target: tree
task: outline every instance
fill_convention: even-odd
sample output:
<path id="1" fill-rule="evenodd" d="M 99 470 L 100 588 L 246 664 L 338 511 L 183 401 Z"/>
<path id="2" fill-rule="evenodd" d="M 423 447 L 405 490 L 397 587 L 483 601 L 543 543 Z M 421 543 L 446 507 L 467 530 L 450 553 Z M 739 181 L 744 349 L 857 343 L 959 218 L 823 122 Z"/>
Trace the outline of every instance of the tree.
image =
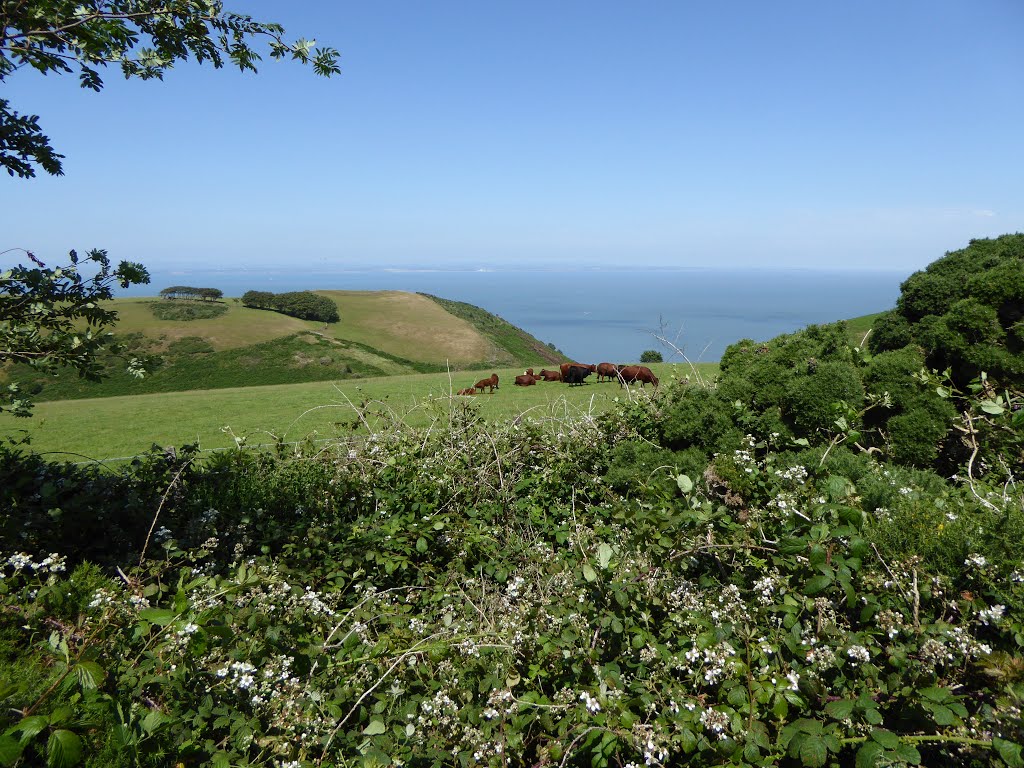
<path id="1" fill-rule="evenodd" d="M 339 72 L 337 51 L 332 48 L 315 48 L 315 41 L 285 42 L 283 27 L 226 11 L 219 0 L 28 0 L 1 0 L 0 5 L 0 83 L 17 70 L 28 67 L 44 74 L 77 72 L 81 86 L 98 92 L 104 86 L 98 68 L 116 64 L 126 78 L 159 79 L 177 62 L 191 59 L 220 68 L 228 61 L 243 70 L 255 71 L 261 56 L 253 46 L 257 38 L 266 41 L 271 59 L 289 58 L 311 64 L 316 74 L 328 76 Z M 11 176 L 34 177 L 36 165 L 52 175 L 62 175 L 61 158 L 40 128 L 38 115 L 20 115 L 6 99 L 0 99 L 0 163 Z"/>
<path id="2" fill-rule="evenodd" d="M 659 363 L 663 362 L 663 357 L 661 353 L 655 350 L 645 350 L 640 357 L 640 363 Z"/>
<path id="3" fill-rule="evenodd" d="M 115 353 L 122 352 L 112 341 L 111 328 L 117 319 L 117 313 L 98 303 L 112 298 L 113 287 L 149 282 L 149 275 L 141 264 L 123 262 L 114 270 L 105 251 L 93 249 L 81 260 L 75 251 L 69 253 L 70 265 L 51 269 L 29 252 L 28 257 L 37 266 L 29 268 L 20 265 L 0 273 L 0 368 L 10 363 L 26 364 L 42 372 L 53 374 L 66 367 L 74 368 L 81 377 L 93 380 L 101 378 L 102 367 L 97 357 L 101 347 L 112 346 Z M 32 402 L 14 383 L 0 389 L 0 412 L 9 411 L 18 416 L 30 416 Z M 144 374 L 144 361 L 132 357 L 128 362 L 128 370 L 139 377 Z M 82 267 L 96 273 L 90 277 L 83 276 Z"/>
<path id="4" fill-rule="evenodd" d="M 0 0 L 0 83 L 17 70 L 29 68 L 44 74 L 77 73 L 82 87 L 98 91 L 104 86 L 98 68 L 113 64 L 119 66 L 125 78 L 160 79 L 177 62 L 191 59 L 220 68 L 227 62 L 254 72 L 261 57 L 253 47 L 255 40 L 264 40 L 273 59 L 291 58 L 311 65 L 317 74 L 327 76 L 340 72 L 334 48 L 316 48 L 313 41 L 285 42 L 283 27 L 225 11 L 219 0 Z M 149 275 L 139 263 L 123 262 L 114 270 L 105 251 L 92 249 L 83 261 L 71 250 L 69 266 L 49 268 L 30 251 L 24 251 L 34 266 L 19 265 L 0 273 L 0 368 L 10 363 L 24 363 L 50 373 L 69 366 L 85 378 L 100 378 L 99 350 L 113 341 L 110 330 L 118 315 L 98 303 L 111 298 L 114 284 L 149 283 Z M 20 115 L 6 99 L 0 99 L 0 164 L 12 177 L 33 178 L 37 166 L 54 175 L 62 175 L 61 158 L 40 128 L 38 116 Z M 28 416 L 32 404 L 29 397 L 12 386 L 0 390 L 0 410 Z M 131 360 L 128 369 L 138 375 L 144 371 L 139 360 Z M 81 265 L 96 274 L 82 275 Z"/>

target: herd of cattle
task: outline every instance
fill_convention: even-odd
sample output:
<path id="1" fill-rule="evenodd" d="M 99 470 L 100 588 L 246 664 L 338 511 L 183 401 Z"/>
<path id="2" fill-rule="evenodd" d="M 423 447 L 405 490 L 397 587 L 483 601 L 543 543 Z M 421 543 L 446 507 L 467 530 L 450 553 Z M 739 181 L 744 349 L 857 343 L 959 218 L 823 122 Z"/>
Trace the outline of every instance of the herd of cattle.
<path id="1" fill-rule="evenodd" d="M 533 386 L 539 381 L 559 381 L 572 385 L 583 385 L 587 377 L 592 373 L 596 373 L 598 382 L 617 380 L 621 385 L 639 383 L 642 387 L 651 382 L 657 388 L 659 380 L 648 367 L 639 365 L 618 366 L 610 363 L 601 363 L 597 365 L 589 365 L 574 363 L 563 363 L 558 370 L 542 370 L 536 375 L 531 367 L 524 374 L 516 376 L 514 382 L 515 386 Z M 497 374 L 493 374 L 488 378 L 478 381 L 474 386 L 459 390 L 457 395 L 474 395 L 487 389 L 490 393 L 499 388 L 499 378 Z"/>

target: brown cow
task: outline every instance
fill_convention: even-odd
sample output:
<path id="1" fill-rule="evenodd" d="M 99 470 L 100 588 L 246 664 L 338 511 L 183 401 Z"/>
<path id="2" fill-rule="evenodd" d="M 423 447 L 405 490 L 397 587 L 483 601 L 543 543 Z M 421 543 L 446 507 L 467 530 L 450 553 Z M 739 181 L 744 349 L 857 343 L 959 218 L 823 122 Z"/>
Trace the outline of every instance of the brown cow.
<path id="1" fill-rule="evenodd" d="M 601 362 L 596 367 L 596 371 L 598 378 L 598 382 L 615 379 L 616 379 L 618 370 L 617 365 L 605 362 Z"/>
<path id="2" fill-rule="evenodd" d="M 536 377 L 532 368 L 527 368 L 524 375 L 528 375 L 532 377 Z"/>
<path id="3" fill-rule="evenodd" d="M 537 378 L 532 375 L 526 374 L 515 376 L 514 386 L 530 386 L 535 385 Z"/>
<path id="4" fill-rule="evenodd" d="M 634 366 L 623 366 L 618 368 L 618 376 L 620 387 L 626 384 L 639 382 L 643 388 L 646 383 L 651 383 L 657 388 L 659 380 L 648 367 L 636 365 Z"/>
<path id="5" fill-rule="evenodd" d="M 469 387 L 459 390 L 457 394 L 460 395 L 476 395 L 476 387 Z"/>
<path id="6" fill-rule="evenodd" d="M 489 388 L 489 392 L 493 393 L 494 389 L 499 389 L 499 378 L 497 374 L 492 374 L 489 378 L 478 381 L 474 387 L 482 392 L 484 388 Z"/>
<path id="7" fill-rule="evenodd" d="M 561 375 L 560 371 L 554 371 L 542 369 L 539 374 L 539 378 L 545 381 L 561 381 Z"/>

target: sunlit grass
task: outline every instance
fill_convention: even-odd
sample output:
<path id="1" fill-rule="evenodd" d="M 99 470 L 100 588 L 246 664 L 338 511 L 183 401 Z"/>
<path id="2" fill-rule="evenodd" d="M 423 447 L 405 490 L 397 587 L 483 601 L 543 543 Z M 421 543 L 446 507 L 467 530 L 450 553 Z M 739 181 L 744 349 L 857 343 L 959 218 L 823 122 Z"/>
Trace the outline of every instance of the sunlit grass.
<path id="1" fill-rule="evenodd" d="M 203 450 L 234 446 L 234 436 L 244 437 L 249 444 L 336 437 L 383 426 L 393 418 L 414 426 L 425 426 L 442 419 L 453 407 L 471 400 L 485 419 L 502 419 L 527 414 L 540 418 L 604 411 L 617 398 L 628 396 L 615 382 L 598 384 L 592 375 L 586 385 L 572 387 L 559 383 L 543 383 L 524 388 L 512 385 L 520 369 L 496 369 L 502 382 L 497 392 L 464 398 L 453 394 L 493 371 L 406 375 L 354 380 L 212 390 L 37 403 L 32 419 L 17 419 L 0 413 L 0 434 L 16 436 L 26 429 L 37 452 L 62 452 L 100 460 L 133 456 L 152 447 L 198 443 Z M 694 375 L 689 366 L 665 364 L 651 366 L 662 380 Z M 697 369 L 709 381 L 717 373 L 717 364 L 698 364 Z"/>

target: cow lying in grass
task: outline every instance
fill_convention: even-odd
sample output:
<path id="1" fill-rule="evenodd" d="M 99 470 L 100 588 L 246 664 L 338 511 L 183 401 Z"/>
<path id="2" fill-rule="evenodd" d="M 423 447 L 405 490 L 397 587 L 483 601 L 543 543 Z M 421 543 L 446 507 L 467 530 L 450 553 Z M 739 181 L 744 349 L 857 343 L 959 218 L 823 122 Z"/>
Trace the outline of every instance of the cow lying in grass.
<path id="1" fill-rule="evenodd" d="M 515 377 L 514 385 L 519 386 L 534 386 L 538 378 L 528 373 L 527 374 L 519 375 Z"/>
<path id="2" fill-rule="evenodd" d="M 459 390 L 457 394 L 461 396 L 462 395 L 476 395 L 476 387 L 469 387 Z"/>

